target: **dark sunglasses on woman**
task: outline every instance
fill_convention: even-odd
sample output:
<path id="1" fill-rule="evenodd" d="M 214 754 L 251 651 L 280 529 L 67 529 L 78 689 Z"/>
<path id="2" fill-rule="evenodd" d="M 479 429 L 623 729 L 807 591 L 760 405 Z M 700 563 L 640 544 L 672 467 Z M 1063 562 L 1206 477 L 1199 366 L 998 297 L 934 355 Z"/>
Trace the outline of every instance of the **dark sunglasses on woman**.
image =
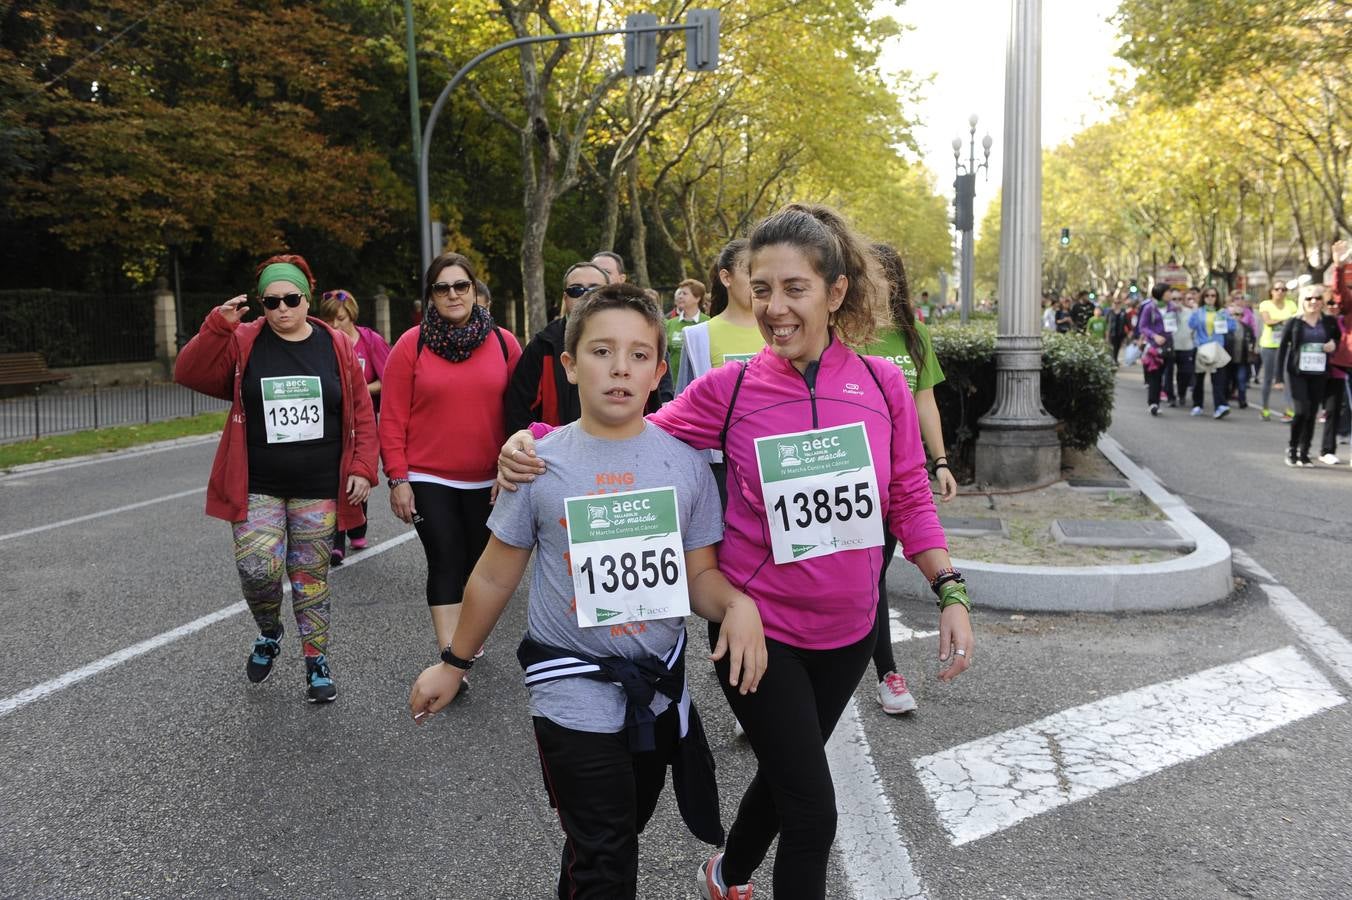
<path id="1" fill-rule="evenodd" d="M 431 287 L 431 293 L 434 298 L 443 299 L 449 296 L 452 291 L 457 295 L 463 295 L 469 292 L 473 287 L 473 282 L 466 280 L 459 280 L 452 283 L 444 282 L 436 282 Z"/>
<path id="2" fill-rule="evenodd" d="M 278 309 L 281 303 L 284 302 L 288 308 L 295 308 L 299 306 L 303 296 L 302 294 L 293 292 L 278 296 L 266 295 L 261 298 L 261 302 L 266 309 L 270 311 L 274 311 Z"/>

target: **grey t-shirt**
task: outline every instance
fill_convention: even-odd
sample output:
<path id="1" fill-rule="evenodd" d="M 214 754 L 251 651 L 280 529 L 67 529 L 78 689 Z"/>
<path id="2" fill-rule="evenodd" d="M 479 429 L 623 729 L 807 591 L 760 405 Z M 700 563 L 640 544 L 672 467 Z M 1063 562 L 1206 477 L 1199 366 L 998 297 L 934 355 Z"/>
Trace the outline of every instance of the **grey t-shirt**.
<path id="1" fill-rule="evenodd" d="M 686 551 L 714 545 L 722 539 L 722 513 L 716 485 L 703 455 L 646 422 L 642 434 L 626 440 L 608 440 L 589 435 L 576 422 L 553 431 L 537 443 L 537 452 L 549 470 L 514 493 L 501 492 L 487 526 L 503 543 L 520 548 L 537 547 L 529 595 L 528 635 L 541 643 L 577 650 L 593 657 L 620 656 L 636 660 L 669 652 L 686 625 L 683 617 L 612 626 L 579 627 L 575 614 L 573 582 L 567 559 L 569 544 L 564 522 L 565 498 L 674 486 L 683 544 Z M 620 686 L 583 677 L 575 677 L 529 686 L 531 712 L 572 730 L 613 733 L 624 728 L 625 698 Z M 671 701 L 659 692 L 650 707 L 656 715 L 666 710 Z"/>

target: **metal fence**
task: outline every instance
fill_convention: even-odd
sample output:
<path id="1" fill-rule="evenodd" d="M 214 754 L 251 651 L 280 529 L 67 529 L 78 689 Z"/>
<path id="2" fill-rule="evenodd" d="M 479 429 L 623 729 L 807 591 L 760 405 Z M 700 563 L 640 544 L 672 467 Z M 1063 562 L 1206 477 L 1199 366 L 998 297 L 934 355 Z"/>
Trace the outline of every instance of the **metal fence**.
<path id="1" fill-rule="evenodd" d="M 37 387 L 28 395 L 0 401 L 0 443 L 37 439 L 47 435 L 69 433 L 119 425 L 144 424 L 228 409 L 229 402 L 205 396 L 176 384 L 147 381 L 138 386 L 123 386 L 76 391 Z"/>

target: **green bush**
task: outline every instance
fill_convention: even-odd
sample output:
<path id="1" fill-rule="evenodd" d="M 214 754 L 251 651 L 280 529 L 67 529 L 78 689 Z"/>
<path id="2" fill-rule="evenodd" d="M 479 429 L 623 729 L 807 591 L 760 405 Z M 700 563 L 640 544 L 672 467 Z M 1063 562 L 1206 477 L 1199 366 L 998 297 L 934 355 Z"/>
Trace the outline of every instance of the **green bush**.
<path id="1" fill-rule="evenodd" d="M 979 420 L 994 404 L 996 387 L 995 345 L 996 331 L 995 322 L 975 321 L 964 327 L 955 322 L 942 322 L 932 328 L 934 350 L 946 379 L 934 389 L 950 461 L 960 478 L 974 470 L 974 450 Z M 1043 406 L 1058 420 L 1058 434 L 1063 447 L 1083 450 L 1092 447 L 1111 422 L 1114 394 L 1115 367 L 1106 344 L 1087 335 L 1043 333 L 1041 390 Z"/>

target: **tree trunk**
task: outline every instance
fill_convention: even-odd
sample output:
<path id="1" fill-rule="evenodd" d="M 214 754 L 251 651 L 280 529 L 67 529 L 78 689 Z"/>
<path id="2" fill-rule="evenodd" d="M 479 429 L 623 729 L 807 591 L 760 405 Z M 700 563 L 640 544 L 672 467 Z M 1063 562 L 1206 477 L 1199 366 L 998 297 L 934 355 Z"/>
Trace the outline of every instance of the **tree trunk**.
<path id="1" fill-rule="evenodd" d="M 552 204 L 548 198 L 547 188 L 539 186 L 525 193 L 525 210 L 526 216 L 520 250 L 523 291 L 525 295 L 525 327 L 524 334 L 528 338 L 539 332 L 549 320 L 547 297 L 544 274 L 544 248 Z"/>
<path id="2" fill-rule="evenodd" d="M 619 197 L 619 187 L 616 178 L 612 176 L 606 180 L 603 188 L 605 204 L 603 233 L 598 250 L 613 250 L 617 234 L 620 202 Z"/>
<path id="3" fill-rule="evenodd" d="M 629 196 L 629 210 L 631 230 L 630 255 L 634 281 L 642 287 L 648 287 L 651 283 L 649 274 L 646 249 L 647 231 L 639 183 L 639 160 L 637 154 L 632 154 L 627 163 L 627 180 Z"/>

